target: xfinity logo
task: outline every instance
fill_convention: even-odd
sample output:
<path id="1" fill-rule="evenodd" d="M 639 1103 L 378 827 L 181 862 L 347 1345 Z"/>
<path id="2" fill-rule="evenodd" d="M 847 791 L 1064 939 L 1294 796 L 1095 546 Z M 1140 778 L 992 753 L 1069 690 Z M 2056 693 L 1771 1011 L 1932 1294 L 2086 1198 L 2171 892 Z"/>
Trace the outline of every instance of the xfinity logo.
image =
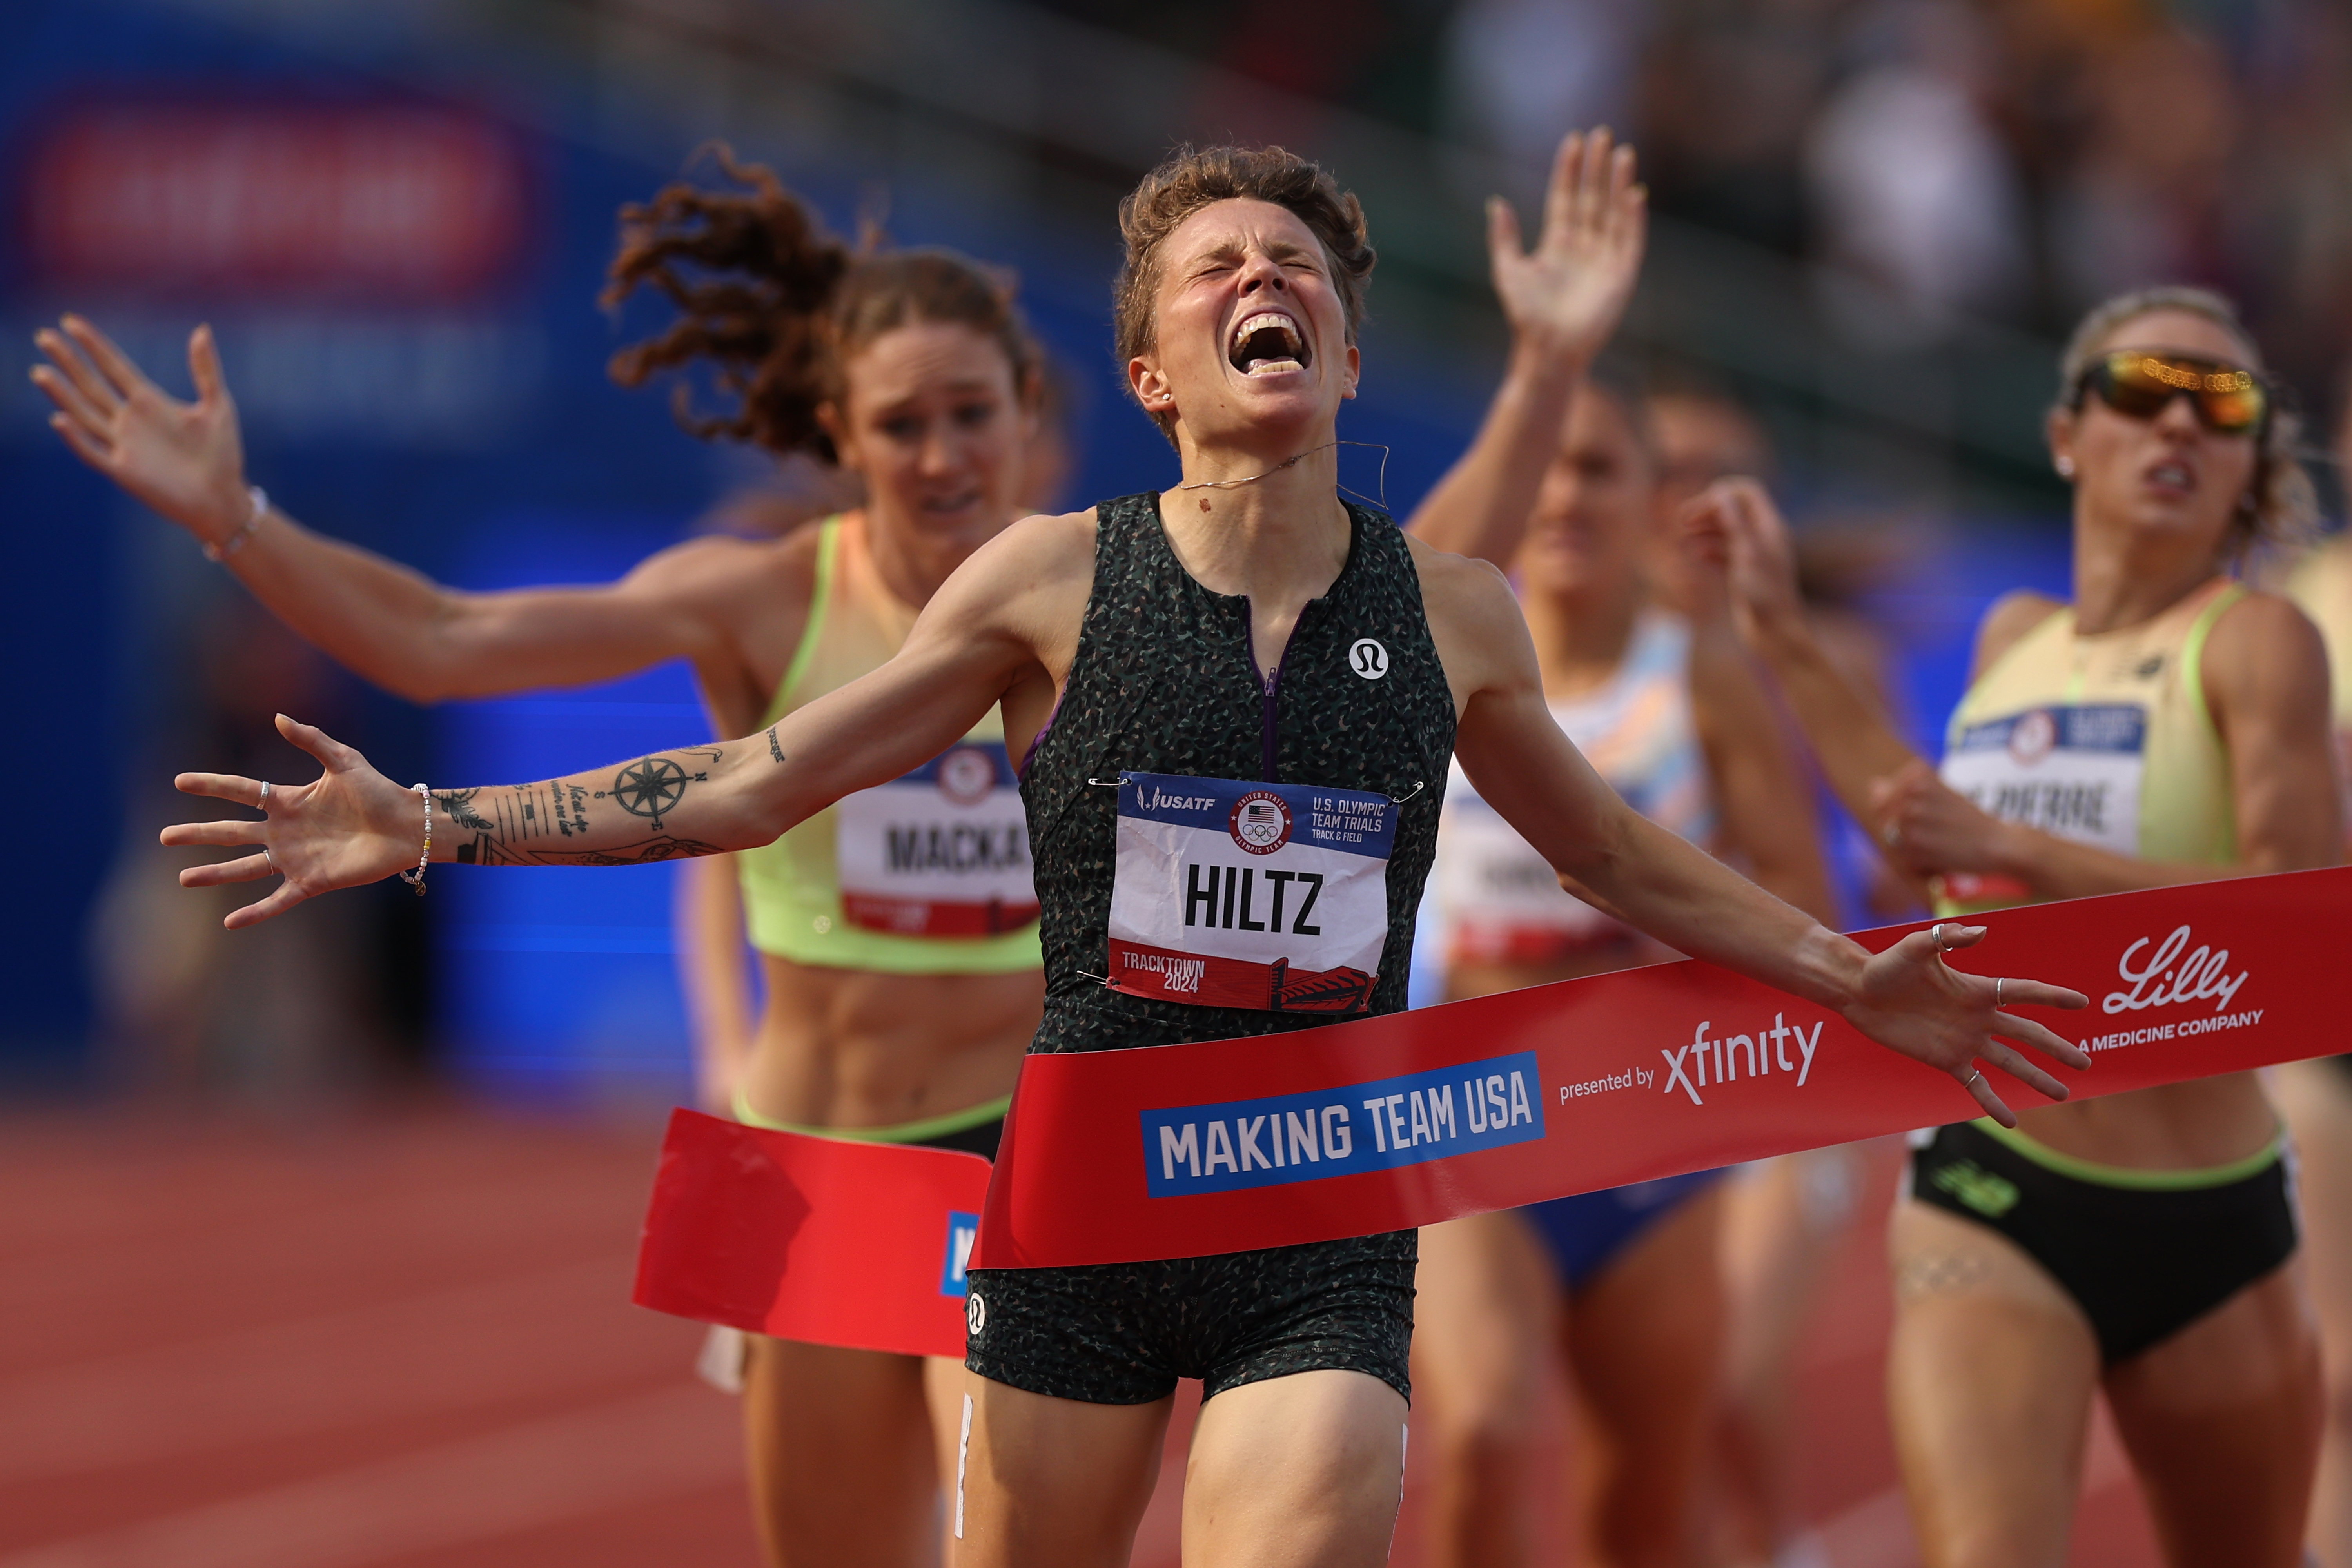
<path id="1" fill-rule="evenodd" d="M 1689 1045 L 1672 1050 L 1660 1047 L 1669 1073 L 1663 1090 L 1671 1095 L 1679 1086 L 1696 1106 L 1706 1103 L 1698 1091 L 1710 1084 L 1725 1085 L 1740 1076 L 1743 1063 L 1748 1078 L 1768 1076 L 1775 1070 L 1796 1073 L 1799 1086 L 1805 1085 L 1825 1020 L 1815 1023 L 1809 1035 L 1803 1027 L 1787 1026 L 1781 1014 L 1777 1013 L 1771 1028 L 1709 1039 L 1712 1020 L 1701 1020 Z M 1793 1042 L 1800 1058 L 1792 1061 L 1789 1053 Z"/>
<path id="2" fill-rule="evenodd" d="M 2152 945 L 2153 938 L 2139 938 L 2126 950 L 2118 964 L 2118 974 L 2132 988 L 2107 994 L 2101 1005 L 2108 1015 L 2212 997 L 2217 1014 L 2226 1010 L 2249 974 L 2245 970 L 2228 979 L 2221 978 L 2231 956 L 2228 949 L 2211 950 L 2203 943 L 2183 955 L 2192 931 L 2185 923 L 2175 930 L 2135 969 L 2135 957 Z"/>

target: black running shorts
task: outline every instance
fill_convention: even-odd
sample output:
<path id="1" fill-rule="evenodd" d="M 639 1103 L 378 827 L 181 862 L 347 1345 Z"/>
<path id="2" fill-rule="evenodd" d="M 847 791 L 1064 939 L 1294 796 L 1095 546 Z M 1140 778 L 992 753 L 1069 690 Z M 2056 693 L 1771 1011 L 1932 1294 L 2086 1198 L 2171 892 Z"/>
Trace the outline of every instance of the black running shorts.
<path id="1" fill-rule="evenodd" d="M 1034 1394 L 1096 1404 L 1140 1405 L 1168 1396 L 1182 1376 L 1202 1380 L 1205 1398 L 1246 1384 L 1312 1370 L 1355 1370 L 1381 1379 L 1407 1399 L 1418 1233 L 1409 1230 L 1365 1237 L 1166 1261 L 1067 1268 L 972 1270 L 967 1300 L 968 1368 L 980 1375 Z"/>

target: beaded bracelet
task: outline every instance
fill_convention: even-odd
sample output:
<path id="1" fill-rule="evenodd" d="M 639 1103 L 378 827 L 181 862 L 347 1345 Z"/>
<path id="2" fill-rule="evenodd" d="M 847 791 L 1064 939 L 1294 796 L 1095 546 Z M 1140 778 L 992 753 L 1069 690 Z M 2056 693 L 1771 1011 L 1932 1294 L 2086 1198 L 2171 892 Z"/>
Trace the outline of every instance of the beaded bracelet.
<path id="1" fill-rule="evenodd" d="M 401 871 L 399 877 L 410 884 L 417 896 L 422 897 L 426 893 L 425 874 L 429 863 L 432 842 L 432 796 L 426 785 L 421 782 L 411 787 L 424 801 L 425 819 L 424 839 L 417 868 L 413 871 Z"/>
<path id="2" fill-rule="evenodd" d="M 208 542 L 203 544 L 203 552 L 207 560 L 218 563 L 240 551 L 260 524 L 269 505 L 266 493 L 259 486 L 247 486 L 247 492 L 251 506 L 247 520 L 226 540 L 218 544 Z"/>

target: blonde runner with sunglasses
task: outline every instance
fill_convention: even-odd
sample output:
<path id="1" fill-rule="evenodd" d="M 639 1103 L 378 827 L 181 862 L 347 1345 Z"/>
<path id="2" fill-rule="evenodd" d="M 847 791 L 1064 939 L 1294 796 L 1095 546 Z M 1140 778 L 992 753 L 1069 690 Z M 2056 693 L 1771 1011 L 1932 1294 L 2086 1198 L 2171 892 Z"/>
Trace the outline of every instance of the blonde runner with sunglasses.
<path id="1" fill-rule="evenodd" d="M 1694 522 L 1726 561 L 1742 631 L 1776 672 L 1834 788 L 1912 874 L 1932 882 L 1942 913 L 2337 863 L 2342 849 L 2323 648 L 2311 624 L 2284 598 L 2248 590 L 2230 574 L 2249 550 L 2308 525 L 2311 490 L 2294 457 L 2294 422 L 2271 404 L 2253 345 L 2228 302 L 2202 290 L 2168 288 L 2119 297 L 2089 314 L 2067 349 L 2047 430 L 2057 471 L 2074 485 L 2074 601 L 2014 593 L 1991 607 L 1979 631 L 1973 682 L 1952 718 L 1940 773 L 1908 751 L 1823 656 L 1799 610 L 1787 534 L 1760 486 L 1727 480 L 1697 502 Z M 2054 1567 L 2065 1559 L 2095 1396 L 2106 1398 L 2171 1563 L 2290 1568 L 2299 1561 L 2320 1421 L 2317 1355 L 2299 1258 L 2285 1134 L 2252 1073 L 2025 1111 L 2015 1129 L 1984 1120 L 1922 1133 L 1890 1236 L 1897 1308 L 1888 1388 L 1906 1489 L 1928 1568 Z M 2185 959 L 2196 934 L 2186 925 L 2133 947 L 2095 1030 L 2110 1037 L 2166 1017 L 2159 975 Z"/>

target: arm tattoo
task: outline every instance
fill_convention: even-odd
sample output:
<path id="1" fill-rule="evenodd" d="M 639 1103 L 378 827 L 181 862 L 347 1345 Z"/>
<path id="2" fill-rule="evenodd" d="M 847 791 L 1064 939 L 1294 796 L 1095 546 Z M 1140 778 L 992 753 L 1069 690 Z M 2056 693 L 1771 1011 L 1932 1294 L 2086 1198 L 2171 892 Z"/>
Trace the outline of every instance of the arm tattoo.
<path id="1" fill-rule="evenodd" d="M 782 763 L 787 760 L 785 754 L 781 747 L 774 726 L 771 726 L 766 732 L 769 747 L 773 762 L 779 764 Z"/>
<path id="2" fill-rule="evenodd" d="M 722 853 L 718 846 L 666 835 L 604 850 L 584 851 L 516 847 L 489 834 L 479 834 L 457 846 L 457 860 L 464 864 L 515 866 L 587 866 L 608 867 L 644 864 Z"/>
<path id="3" fill-rule="evenodd" d="M 719 846 L 662 833 L 664 816 L 677 806 L 690 785 L 709 781 L 709 766 L 723 758 L 720 750 L 695 749 L 645 757 L 618 770 L 608 789 L 592 792 L 583 784 L 549 781 L 488 791 L 478 789 L 436 791 L 435 801 L 453 826 L 467 836 L 456 847 L 458 863 L 482 865 L 630 865 L 720 853 Z M 567 848 L 544 841 L 585 837 L 591 829 L 587 805 L 592 800 L 611 800 L 628 815 L 646 819 L 656 837 L 598 850 Z"/>
<path id="4" fill-rule="evenodd" d="M 690 772 L 670 755 L 653 755 L 625 766 L 614 774 L 609 790 L 597 792 L 594 799 L 611 798 L 630 815 L 646 817 L 656 832 L 662 827 L 664 816 L 678 805 L 691 784 L 709 780 L 708 770 Z M 682 752 L 688 760 L 706 757 L 714 764 L 724 755 L 719 750 Z"/>

